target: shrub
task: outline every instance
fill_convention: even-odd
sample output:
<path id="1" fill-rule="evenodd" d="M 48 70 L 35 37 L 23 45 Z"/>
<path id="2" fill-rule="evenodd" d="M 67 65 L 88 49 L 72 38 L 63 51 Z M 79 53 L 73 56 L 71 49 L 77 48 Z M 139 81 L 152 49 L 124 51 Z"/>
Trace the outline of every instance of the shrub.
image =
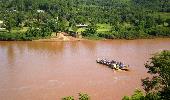
<path id="1" fill-rule="evenodd" d="M 144 100 L 144 96 L 142 92 L 140 90 L 136 90 L 135 92 L 131 97 L 125 96 L 124 97 L 122 100 Z"/>
<path id="2" fill-rule="evenodd" d="M 160 27 L 155 27 L 147 29 L 146 31 L 149 35 L 156 36 L 170 36 L 170 28 L 168 27 L 158 26 Z"/>
<path id="3" fill-rule="evenodd" d="M 26 37 L 27 38 L 36 39 L 45 37 L 50 36 L 51 36 L 52 32 L 51 32 L 50 28 L 46 27 L 41 27 L 43 28 L 31 28 L 25 33 Z"/>
<path id="4" fill-rule="evenodd" d="M 74 100 L 74 97 L 73 96 L 70 96 L 62 98 L 62 100 Z"/>
<path id="5" fill-rule="evenodd" d="M 125 96 L 122 100 L 169 100 L 170 96 L 170 78 L 170 51 L 166 50 L 163 51 L 154 55 L 151 59 L 151 61 L 146 63 L 145 66 L 148 70 L 148 73 L 152 75 L 152 77 L 148 77 L 144 79 L 142 79 L 142 85 L 146 93 L 146 95 L 142 95 L 144 94 L 140 91 L 139 90 L 135 91 L 134 95 L 133 95 L 130 97 Z"/>
<path id="6" fill-rule="evenodd" d="M 7 41 L 21 40 L 25 40 L 24 35 L 24 34 L 17 33 L 13 33 L 3 32 L 5 33 L 0 33 L 0 40 Z"/>
<path id="7" fill-rule="evenodd" d="M 89 26 L 88 27 L 82 34 L 84 36 L 91 36 L 97 34 L 97 30 L 96 26 L 91 25 Z"/>
<path id="8" fill-rule="evenodd" d="M 90 98 L 88 94 L 80 93 L 79 94 L 79 100 L 90 100 Z"/>
<path id="9" fill-rule="evenodd" d="M 114 38 L 113 34 L 109 33 L 98 33 L 98 36 L 101 37 L 108 39 L 114 39 Z"/>
<path id="10" fill-rule="evenodd" d="M 90 100 L 90 96 L 87 94 L 83 93 L 79 93 L 79 98 L 77 99 L 82 100 Z M 74 100 L 74 97 L 73 96 L 70 96 L 62 98 L 62 100 Z"/>

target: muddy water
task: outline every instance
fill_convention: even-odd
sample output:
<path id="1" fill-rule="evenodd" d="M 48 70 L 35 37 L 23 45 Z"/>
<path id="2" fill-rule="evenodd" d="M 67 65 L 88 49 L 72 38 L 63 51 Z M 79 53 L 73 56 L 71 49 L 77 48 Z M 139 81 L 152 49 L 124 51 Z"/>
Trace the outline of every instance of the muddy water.
<path id="1" fill-rule="evenodd" d="M 147 76 L 146 71 L 144 67 L 145 62 L 151 57 L 153 53 L 166 49 L 170 50 L 170 39 L 155 39 L 151 40 L 129 40 L 131 41 L 124 40 L 102 41 L 90 41 L 68 42 L 0 42 L 0 100 L 60 100 L 61 97 L 71 95 L 77 97 L 77 93 L 82 92 L 88 93 L 91 96 L 92 100 L 117 100 L 121 99 L 125 95 L 131 95 L 136 88 L 141 88 L 140 79 Z M 130 65 L 131 72 L 116 72 L 104 66 L 96 64 L 95 59 L 96 61 L 97 57 L 103 57 L 120 61 Z"/>

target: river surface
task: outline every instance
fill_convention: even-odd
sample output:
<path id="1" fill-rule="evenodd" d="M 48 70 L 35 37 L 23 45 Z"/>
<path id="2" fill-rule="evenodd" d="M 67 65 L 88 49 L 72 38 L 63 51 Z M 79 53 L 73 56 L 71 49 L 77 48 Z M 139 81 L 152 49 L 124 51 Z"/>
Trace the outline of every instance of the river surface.
<path id="1" fill-rule="evenodd" d="M 83 92 L 89 94 L 92 100 L 119 100 L 125 95 L 131 95 L 136 88 L 142 89 L 140 80 L 148 76 L 147 71 L 144 66 L 147 60 L 155 53 L 165 49 L 170 51 L 170 39 L 151 39 L 149 40 L 116 40 L 98 41 L 56 42 L 0 42 L 0 100 L 61 100 L 62 97 L 67 96 L 73 96 L 77 98 L 79 92 Z M 110 59 L 114 59 L 118 61 L 121 61 L 126 64 L 130 65 L 130 72 L 118 71 L 114 71 L 110 69 L 105 66 L 97 64 L 95 61 L 98 57 L 104 57 Z"/>

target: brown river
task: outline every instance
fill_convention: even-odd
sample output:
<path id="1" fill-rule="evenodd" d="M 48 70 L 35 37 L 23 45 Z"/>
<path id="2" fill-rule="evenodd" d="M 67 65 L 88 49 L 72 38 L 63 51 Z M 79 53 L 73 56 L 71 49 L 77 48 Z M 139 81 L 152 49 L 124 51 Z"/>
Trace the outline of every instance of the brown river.
<path id="1" fill-rule="evenodd" d="M 77 98 L 79 92 L 81 92 L 89 94 L 92 100 L 119 100 L 125 95 L 131 95 L 136 88 L 142 89 L 141 84 L 141 79 L 148 76 L 147 71 L 144 66 L 146 62 L 153 54 L 162 50 L 170 50 L 170 39 L 151 39 L 147 40 L 122 40 L 90 41 L 59 42 L 0 42 L 0 100 L 61 100 L 62 97 L 69 96 L 73 96 Z M 97 64 L 95 60 L 99 57 L 104 57 L 110 59 L 114 59 L 118 61 L 122 61 L 124 63 L 130 65 L 130 72 L 118 71 L 114 71 L 110 69 L 105 66 Z"/>

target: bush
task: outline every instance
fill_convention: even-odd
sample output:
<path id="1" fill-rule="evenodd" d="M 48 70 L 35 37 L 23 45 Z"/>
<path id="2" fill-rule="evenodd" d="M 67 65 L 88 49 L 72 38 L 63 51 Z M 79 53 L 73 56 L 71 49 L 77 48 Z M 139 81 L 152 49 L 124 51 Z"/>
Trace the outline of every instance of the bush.
<path id="1" fill-rule="evenodd" d="M 130 97 L 125 96 L 122 100 L 169 100 L 170 96 L 170 64 L 170 51 L 166 50 L 164 51 L 163 51 L 154 55 L 151 59 L 151 61 L 146 63 L 145 66 L 148 70 L 148 73 L 152 75 L 152 77 L 148 77 L 144 79 L 142 79 L 142 85 L 146 93 L 145 97 L 142 92 L 138 90 Z"/>
<path id="2" fill-rule="evenodd" d="M 135 93 L 130 97 L 126 96 L 121 100 L 144 100 L 144 96 L 142 92 L 140 90 L 136 90 Z"/>
<path id="3" fill-rule="evenodd" d="M 155 27 L 147 29 L 146 31 L 149 35 L 156 36 L 168 36 L 169 38 L 170 34 L 170 28 L 168 27 L 158 26 L 160 27 Z"/>
<path id="4" fill-rule="evenodd" d="M 18 40 L 16 41 L 21 40 L 33 40 L 41 38 L 45 38 L 46 37 L 51 36 L 52 32 L 51 31 L 48 27 L 45 27 L 41 29 L 37 28 L 30 28 L 30 29 L 25 32 L 27 33 L 16 33 L 2 32 L 0 34 L 0 40 L 7 41 L 14 41 Z"/>
<path id="5" fill-rule="evenodd" d="M 24 35 L 25 34 L 15 33 L 10 33 L 6 32 L 8 33 L 0 33 L 0 40 L 6 41 L 10 41 L 21 40 L 25 40 Z"/>
<path id="6" fill-rule="evenodd" d="M 83 93 L 79 93 L 79 100 L 90 100 L 90 96 L 87 94 Z M 73 96 L 70 96 L 62 98 L 62 100 L 74 100 L 74 97 Z"/>
<path id="7" fill-rule="evenodd" d="M 74 100 L 74 97 L 73 96 L 70 96 L 62 98 L 62 100 Z"/>
<path id="8" fill-rule="evenodd" d="M 35 39 L 42 38 L 46 37 L 51 36 L 52 33 L 50 29 L 51 28 L 45 27 L 41 28 L 30 28 L 25 34 L 27 39 L 28 38 Z"/>
<path id="9" fill-rule="evenodd" d="M 90 98 L 88 94 L 80 93 L 79 94 L 79 100 L 90 100 Z"/>
<path id="10" fill-rule="evenodd" d="M 98 33 L 98 36 L 101 37 L 108 39 L 114 39 L 114 38 L 113 34 L 109 33 Z"/>
<path id="11" fill-rule="evenodd" d="M 129 96 L 124 96 L 122 100 L 161 100 L 160 96 L 158 95 L 160 94 L 154 93 L 147 93 L 145 96 L 140 90 L 136 90 L 134 94 L 132 96 L 128 97 Z"/>
<path id="12" fill-rule="evenodd" d="M 89 25 L 91 26 L 87 26 L 89 27 L 81 34 L 86 37 L 87 36 L 91 36 L 97 34 L 97 30 L 96 26 L 95 26 Z"/>

